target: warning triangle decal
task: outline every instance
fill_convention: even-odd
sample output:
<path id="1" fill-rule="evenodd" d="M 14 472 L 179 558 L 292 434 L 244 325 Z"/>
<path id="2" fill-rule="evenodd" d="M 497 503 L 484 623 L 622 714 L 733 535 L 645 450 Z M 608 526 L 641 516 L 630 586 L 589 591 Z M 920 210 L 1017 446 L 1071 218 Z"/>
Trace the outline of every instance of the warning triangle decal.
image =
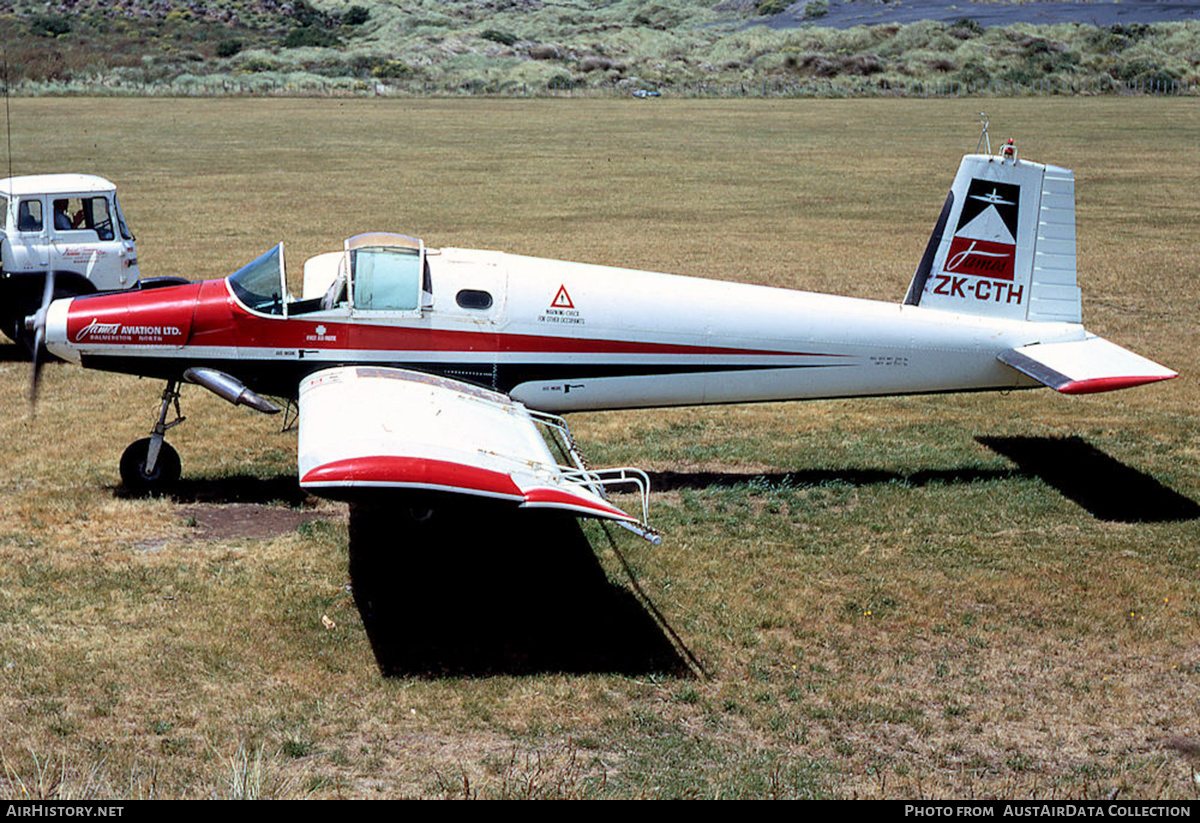
<path id="1" fill-rule="evenodd" d="M 566 290 L 565 285 L 561 285 L 555 296 L 551 304 L 551 308 L 574 308 L 574 304 Z"/>

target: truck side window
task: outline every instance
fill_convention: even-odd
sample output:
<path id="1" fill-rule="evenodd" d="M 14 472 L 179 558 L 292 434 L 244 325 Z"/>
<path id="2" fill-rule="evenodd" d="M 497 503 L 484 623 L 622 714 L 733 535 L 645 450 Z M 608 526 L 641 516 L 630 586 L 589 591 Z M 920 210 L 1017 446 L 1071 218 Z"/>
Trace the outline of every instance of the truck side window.
<path id="1" fill-rule="evenodd" d="M 95 231 L 99 240 L 108 241 L 114 238 L 113 225 L 109 212 L 107 199 L 103 196 L 92 197 L 72 197 L 53 200 L 54 221 L 55 231 Z"/>
<path id="2" fill-rule="evenodd" d="M 83 199 L 84 227 L 96 230 L 99 240 L 110 241 L 114 239 L 113 223 L 110 217 L 107 199 L 101 195 Z"/>
<path id="3" fill-rule="evenodd" d="M 81 208 L 73 208 L 67 198 L 53 200 L 54 227 L 55 231 L 68 231 L 76 228 L 76 223 L 82 224 L 83 217 Z"/>
<path id="4" fill-rule="evenodd" d="M 27 232 L 41 232 L 43 227 L 42 212 L 42 204 L 40 200 L 23 200 L 19 202 L 17 226 L 18 231 Z"/>

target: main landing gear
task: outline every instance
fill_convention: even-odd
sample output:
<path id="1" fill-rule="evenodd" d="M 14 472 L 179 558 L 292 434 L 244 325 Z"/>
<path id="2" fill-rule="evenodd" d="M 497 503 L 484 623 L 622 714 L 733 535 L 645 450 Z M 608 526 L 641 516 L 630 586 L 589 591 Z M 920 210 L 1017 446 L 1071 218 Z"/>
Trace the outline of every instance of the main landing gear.
<path id="1" fill-rule="evenodd" d="M 119 466 L 123 483 L 129 491 L 140 494 L 163 491 L 175 484 L 181 476 L 181 462 L 177 451 L 164 440 L 166 431 L 187 419 L 180 413 L 179 398 L 179 380 L 169 380 L 163 392 L 158 418 L 150 436 L 133 442 L 122 455 Z M 168 422 L 167 417 L 172 405 L 175 411 L 175 419 Z"/>

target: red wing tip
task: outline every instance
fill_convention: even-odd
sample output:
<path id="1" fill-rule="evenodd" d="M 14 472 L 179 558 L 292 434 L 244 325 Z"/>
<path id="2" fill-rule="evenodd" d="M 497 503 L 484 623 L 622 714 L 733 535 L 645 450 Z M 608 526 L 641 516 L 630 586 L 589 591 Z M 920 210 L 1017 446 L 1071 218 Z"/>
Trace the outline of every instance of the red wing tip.
<path id="1" fill-rule="evenodd" d="M 344 495 L 348 492 L 338 490 L 403 489 L 424 489 L 510 500 L 529 507 L 562 509 L 589 516 L 637 522 L 635 518 L 601 500 L 562 489 L 541 487 L 525 490 L 520 489 L 509 475 L 473 466 L 438 460 L 393 456 L 373 456 L 334 461 L 315 468 L 305 474 L 299 485 L 310 490 L 329 489 L 334 493 Z"/>
<path id="2" fill-rule="evenodd" d="M 473 466 L 438 460 L 390 456 L 375 456 L 334 461 L 310 470 L 301 480 L 301 487 L 345 487 L 416 488 L 437 489 L 477 495 L 521 500 L 521 493 L 509 475 Z"/>
<path id="3" fill-rule="evenodd" d="M 607 518 L 637 522 L 636 519 L 619 509 L 610 505 L 562 490 L 546 488 L 535 488 L 524 492 L 525 506 L 563 508 Z"/>
<path id="4" fill-rule="evenodd" d="M 1175 378 L 1179 374 L 1174 373 L 1165 375 L 1106 377 L 1072 381 L 1056 388 L 1060 393 L 1069 394 L 1088 394 L 1119 390 Z"/>

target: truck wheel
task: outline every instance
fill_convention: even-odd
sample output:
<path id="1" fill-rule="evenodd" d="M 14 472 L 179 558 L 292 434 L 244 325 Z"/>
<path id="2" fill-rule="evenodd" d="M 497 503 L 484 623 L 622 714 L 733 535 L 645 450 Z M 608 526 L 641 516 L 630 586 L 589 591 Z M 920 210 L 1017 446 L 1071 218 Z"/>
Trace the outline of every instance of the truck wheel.
<path id="1" fill-rule="evenodd" d="M 16 321 L 8 332 L 9 335 L 16 343 L 22 355 L 27 359 L 32 357 L 33 353 L 35 333 L 26 329 L 23 321 Z M 43 359 L 47 353 L 43 348 Z"/>
<path id="2" fill-rule="evenodd" d="M 26 328 L 26 321 L 28 317 L 38 312 L 41 306 L 44 281 L 38 281 L 36 290 L 30 282 L 25 283 L 22 290 L 14 292 L 11 301 L 6 307 L 7 311 L 12 313 L 5 317 L 0 329 L 17 344 L 22 355 L 26 358 L 32 358 L 35 333 Z M 67 284 L 57 284 L 51 299 L 75 296 L 81 292 Z M 49 354 L 44 345 L 38 357 L 42 361 L 56 361 L 60 359 Z"/>
<path id="3" fill-rule="evenodd" d="M 170 444 L 163 442 L 159 452 L 157 463 L 153 472 L 147 472 L 145 468 L 151 438 L 142 438 L 132 443 L 122 455 L 119 466 L 120 473 L 124 486 L 128 491 L 138 494 L 165 491 L 175 484 L 181 477 L 181 461 L 177 452 Z"/>
<path id="4" fill-rule="evenodd" d="M 20 344 L 19 331 L 22 325 L 19 320 L 8 318 L 4 318 L 0 325 L 0 330 L 15 343 Z"/>

